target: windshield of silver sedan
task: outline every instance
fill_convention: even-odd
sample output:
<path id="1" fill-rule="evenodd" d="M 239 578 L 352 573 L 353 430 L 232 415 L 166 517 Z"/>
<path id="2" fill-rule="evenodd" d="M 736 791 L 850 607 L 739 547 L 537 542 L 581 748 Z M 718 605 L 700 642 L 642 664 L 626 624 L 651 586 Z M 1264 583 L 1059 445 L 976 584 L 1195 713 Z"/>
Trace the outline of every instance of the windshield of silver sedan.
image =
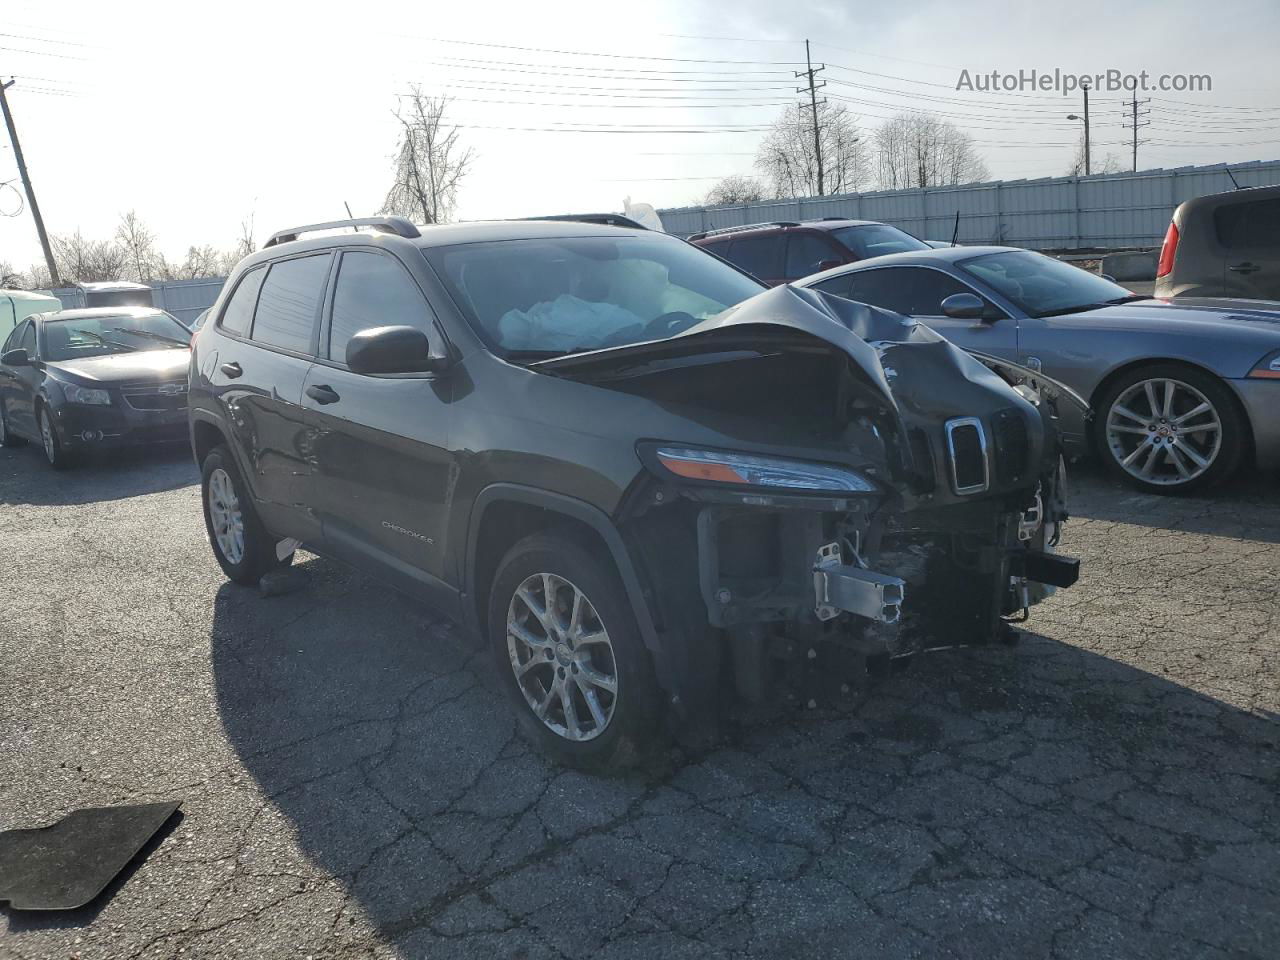
<path id="1" fill-rule="evenodd" d="M 88 317 L 60 319 L 55 317 L 44 322 L 44 359 L 56 362 L 126 352 L 182 348 L 190 346 L 190 331 L 168 313 L 157 312 L 146 314 L 97 315 Z"/>
<path id="2" fill-rule="evenodd" d="M 670 237 L 637 235 L 523 239 L 429 248 L 423 251 L 464 315 L 491 349 L 501 356 L 536 359 L 660 339 L 674 335 L 764 290 L 757 282 L 702 250 Z"/>
<path id="3" fill-rule="evenodd" d="M 1107 279 L 1062 261 L 1029 251 L 1008 251 L 974 257 L 958 262 L 960 268 L 1012 302 L 1033 317 L 1045 317 L 1076 312 L 1145 298 Z"/>

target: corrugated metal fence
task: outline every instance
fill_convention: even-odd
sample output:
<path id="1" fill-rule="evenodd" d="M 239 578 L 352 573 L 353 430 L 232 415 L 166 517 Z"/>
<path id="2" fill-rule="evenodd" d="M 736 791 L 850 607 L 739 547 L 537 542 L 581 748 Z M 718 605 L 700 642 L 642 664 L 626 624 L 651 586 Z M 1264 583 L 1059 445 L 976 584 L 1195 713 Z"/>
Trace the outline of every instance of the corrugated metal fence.
<path id="1" fill-rule="evenodd" d="M 167 311 L 185 323 L 190 324 L 205 309 L 213 305 L 225 281 L 224 277 L 191 280 L 158 282 L 151 284 L 154 306 Z M 84 306 L 83 293 L 78 287 L 64 287 L 48 291 L 61 301 L 64 309 L 71 309 Z"/>
<path id="2" fill-rule="evenodd" d="M 925 239 L 950 240 L 960 211 L 959 242 L 1001 244 L 1042 250 L 1113 249 L 1156 246 L 1161 242 L 1175 207 L 1185 199 L 1233 189 L 1233 182 L 1222 165 L 1141 171 L 1136 173 L 1003 181 L 957 186 L 759 202 L 741 205 L 660 209 L 665 231 L 682 236 L 715 228 L 774 221 L 792 221 L 836 216 L 887 222 Z M 1280 184 L 1280 161 L 1258 161 L 1230 167 L 1241 187 Z"/>

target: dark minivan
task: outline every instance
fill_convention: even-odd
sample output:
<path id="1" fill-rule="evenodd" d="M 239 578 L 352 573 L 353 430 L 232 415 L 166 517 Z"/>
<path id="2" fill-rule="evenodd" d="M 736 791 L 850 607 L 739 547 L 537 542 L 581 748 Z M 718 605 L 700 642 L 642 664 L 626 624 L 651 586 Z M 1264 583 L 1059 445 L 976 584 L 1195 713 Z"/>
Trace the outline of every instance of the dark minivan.
<path id="1" fill-rule="evenodd" d="M 1056 586 L 1073 584 L 1077 565 L 1054 551 L 1065 514 L 1057 428 L 1058 388 L 998 360 L 986 366 L 913 320 L 819 292 L 784 286 L 770 290 L 685 241 L 653 232 L 584 223 L 519 221 L 418 227 L 398 218 L 376 218 L 284 230 L 236 268 L 192 344 L 190 421 L 209 542 L 227 577 L 247 585 L 289 561 L 298 545 L 371 573 L 470 626 L 489 645 L 524 728 L 549 752 L 573 764 L 625 764 L 665 721 L 678 734 L 716 702 L 722 683 L 751 701 L 771 698 L 808 650 L 839 650 L 840 663 L 862 671 L 946 642 L 987 642 Z"/>
<path id="2" fill-rule="evenodd" d="M 930 245 L 896 227 L 879 222 L 830 217 L 817 220 L 798 222 L 783 221 L 726 228 L 692 235 L 690 241 L 722 257 L 770 286 L 793 281 L 831 268 L 889 254 L 930 249 Z"/>
<path id="3" fill-rule="evenodd" d="M 1185 297 L 1220 297 L 1280 300 L 1280 186 L 1266 186 L 1199 197 L 1184 202 L 1174 211 L 1158 260 L 1155 295 L 1162 298 Z"/>

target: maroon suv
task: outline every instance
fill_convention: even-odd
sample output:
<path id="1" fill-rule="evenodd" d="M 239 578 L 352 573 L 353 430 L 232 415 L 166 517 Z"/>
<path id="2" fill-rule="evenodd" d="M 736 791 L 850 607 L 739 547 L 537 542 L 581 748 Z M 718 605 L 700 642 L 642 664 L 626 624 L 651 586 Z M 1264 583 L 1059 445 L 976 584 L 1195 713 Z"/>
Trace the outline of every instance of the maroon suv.
<path id="1" fill-rule="evenodd" d="M 825 217 L 819 220 L 796 222 L 784 221 L 727 228 L 691 235 L 689 240 L 727 260 L 772 287 L 831 268 L 888 254 L 929 249 L 929 244 L 893 226 L 878 222 Z"/>

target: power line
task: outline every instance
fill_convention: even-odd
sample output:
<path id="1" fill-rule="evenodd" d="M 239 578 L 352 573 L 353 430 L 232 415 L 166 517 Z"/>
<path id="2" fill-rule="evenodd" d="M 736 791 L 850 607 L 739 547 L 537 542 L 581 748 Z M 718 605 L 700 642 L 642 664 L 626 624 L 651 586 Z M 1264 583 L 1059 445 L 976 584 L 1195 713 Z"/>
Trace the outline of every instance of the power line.
<path id="1" fill-rule="evenodd" d="M 88 58 L 56 53 L 46 51 L 30 50 L 0 46 L 0 50 L 11 53 L 50 57 L 60 59 L 79 61 L 86 61 Z"/>
<path id="2" fill-rule="evenodd" d="M 429 42 L 453 44 L 493 49 L 514 50 L 524 52 L 642 61 L 663 62 L 726 64 L 746 65 L 799 66 L 799 61 L 770 61 L 723 59 L 658 57 L 643 55 L 606 53 L 552 48 L 530 47 L 434 37 L 410 36 L 398 33 L 401 38 L 421 40 Z"/>

